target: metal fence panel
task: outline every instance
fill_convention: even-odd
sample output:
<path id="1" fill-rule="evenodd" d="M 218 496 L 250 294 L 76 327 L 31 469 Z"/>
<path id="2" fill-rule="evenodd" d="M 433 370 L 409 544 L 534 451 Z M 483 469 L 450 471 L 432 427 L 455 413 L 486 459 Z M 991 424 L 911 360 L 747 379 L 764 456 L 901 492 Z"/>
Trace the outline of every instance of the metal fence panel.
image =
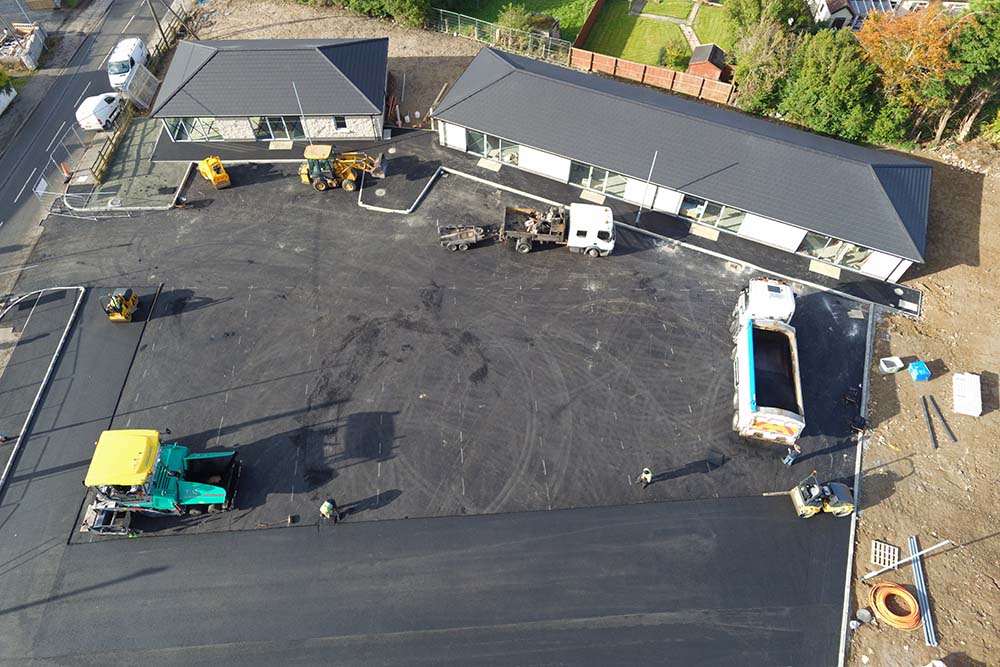
<path id="1" fill-rule="evenodd" d="M 568 64 L 572 43 L 536 32 L 517 30 L 439 8 L 433 8 L 429 26 L 436 31 L 469 38 L 492 45 L 500 49 L 564 65 Z"/>

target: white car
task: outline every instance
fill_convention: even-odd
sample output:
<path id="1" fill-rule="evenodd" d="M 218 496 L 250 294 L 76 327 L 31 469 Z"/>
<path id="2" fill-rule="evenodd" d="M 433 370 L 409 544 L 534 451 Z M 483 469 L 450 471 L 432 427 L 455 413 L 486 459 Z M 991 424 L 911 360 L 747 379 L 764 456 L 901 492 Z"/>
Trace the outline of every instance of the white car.
<path id="1" fill-rule="evenodd" d="M 142 40 L 138 38 L 128 38 L 119 42 L 109 56 L 107 70 L 111 87 L 119 90 L 126 86 L 137 66 L 144 65 L 148 62 L 148 51 Z"/>
<path id="2" fill-rule="evenodd" d="M 110 92 L 84 99 L 76 111 L 76 119 L 82 129 L 87 130 L 107 130 L 111 128 L 124 107 L 124 100 L 121 94 L 117 92 Z"/>

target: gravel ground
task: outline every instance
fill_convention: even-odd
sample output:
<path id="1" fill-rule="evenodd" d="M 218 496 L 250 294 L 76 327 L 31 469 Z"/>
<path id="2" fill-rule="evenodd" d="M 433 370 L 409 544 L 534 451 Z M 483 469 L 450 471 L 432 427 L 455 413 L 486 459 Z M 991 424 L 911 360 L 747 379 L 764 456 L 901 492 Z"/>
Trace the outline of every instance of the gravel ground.
<path id="1" fill-rule="evenodd" d="M 473 40 L 403 26 L 392 22 L 365 17 L 346 10 L 314 7 L 281 0 L 208 0 L 198 31 L 201 39 L 276 39 L 389 37 L 389 70 L 392 81 L 389 93 L 403 98 L 399 105 L 401 118 L 410 115 L 410 126 L 415 123 L 417 110 L 423 118 L 445 84 L 452 85 L 482 46 Z"/>

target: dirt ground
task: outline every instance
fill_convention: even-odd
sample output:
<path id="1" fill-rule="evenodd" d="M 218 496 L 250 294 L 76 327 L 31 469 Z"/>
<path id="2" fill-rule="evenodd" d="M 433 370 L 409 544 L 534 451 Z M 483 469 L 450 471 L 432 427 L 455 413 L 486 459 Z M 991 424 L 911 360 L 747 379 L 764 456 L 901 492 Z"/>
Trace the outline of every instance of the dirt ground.
<path id="1" fill-rule="evenodd" d="M 365 17 L 346 10 L 308 6 L 285 0 L 208 0 L 197 28 L 200 39 L 276 39 L 389 37 L 390 94 L 400 98 L 399 112 L 405 126 L 418 124 L 417 111 L 423 119 L 446 83 L 451 86 L 483 45 L 471 40 L 402 26 L 392 22 Z"/>
<path id="2" fill-rule="evenodd" d="M 876 331 L 873 367 L 879 358 L 892 355 L 926 360 L 934 375 L 929 382 L 915 383 L 906 372 L 883 377 L 875 367 L 871 375 L 871 415 L 875 431 L 863 458 L 862 511 L 856 542 L 855 569 L 858 576 L 876 569 L 870 562 L 872 539 L 899 546 L 901 558 L 908 556 L 907 537 L 917 534 L 922 549 L 949 538 L 962 546 L 943 548 L 923 560 L 939 647 L 926 648 L 922 631 L 905 632 L 886 626 L 865 626 L 854 633 L 848 665 L 921 667 L 937 657 L 950 667 L 974 667 L 999 665 L 1000 627 L 996 613 L 1000 607 L 1000 416 L 998 409 L 997 374 L 1000 350 L 997 334 L 1000 318 L 1000 172 L 986 175 L 935 161 L 926 266 L 915 270 L 906 282 L 924 292 L 923 313 L 919 321 L 899 316 L 883 318 Z M 977 418 L 952 412 L 952 376 L 956 371 L 982 374 L 984 415 Z M 920 403 L 920 395 L 933 395 L 958 440 L 952 444 L 938 421 L 934 423 L 940 448 L 932 450 Z M 979 143 L 939 156 L 957 164 L 988 166 L 1000 161 Z M 905 567 L 879 578 L 894 581 L 914 590 L 912 569 Z M 855 608 L 867 605 L 868 586 L 855 584 Z"/>

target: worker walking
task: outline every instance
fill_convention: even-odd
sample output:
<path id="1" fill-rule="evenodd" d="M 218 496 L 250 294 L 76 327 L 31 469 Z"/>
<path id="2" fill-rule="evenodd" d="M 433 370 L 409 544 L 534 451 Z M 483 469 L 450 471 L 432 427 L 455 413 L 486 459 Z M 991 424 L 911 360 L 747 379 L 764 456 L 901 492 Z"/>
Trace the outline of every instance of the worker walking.
<path id="1" fill-rule="evenodd" d="M 321 506 L 320 511 L 322 518 L 328 520 L 332 519 L 334 523 L 337 523 L 341 517 L 336 501 L 332 498 L 327 498 Z"/>
<path id="2" fill-rule="evenodd" d="M 652 483 L 652 479 L 653 475 L 650 469 L 647 467 L 642 470 L 641 474 L 637 478 L 636 483 L 641 482 L 644 489 Z"/>
<path id="3" fill-rule="evenodd" d="M 794 444 L 793 447 L 787 448 L 787 453 L 783 459 L 782 458 L 782 463 L 787 467 L 791 467 L 795 461 L 802 452 L 801 448 L 798 444 Z"/>

